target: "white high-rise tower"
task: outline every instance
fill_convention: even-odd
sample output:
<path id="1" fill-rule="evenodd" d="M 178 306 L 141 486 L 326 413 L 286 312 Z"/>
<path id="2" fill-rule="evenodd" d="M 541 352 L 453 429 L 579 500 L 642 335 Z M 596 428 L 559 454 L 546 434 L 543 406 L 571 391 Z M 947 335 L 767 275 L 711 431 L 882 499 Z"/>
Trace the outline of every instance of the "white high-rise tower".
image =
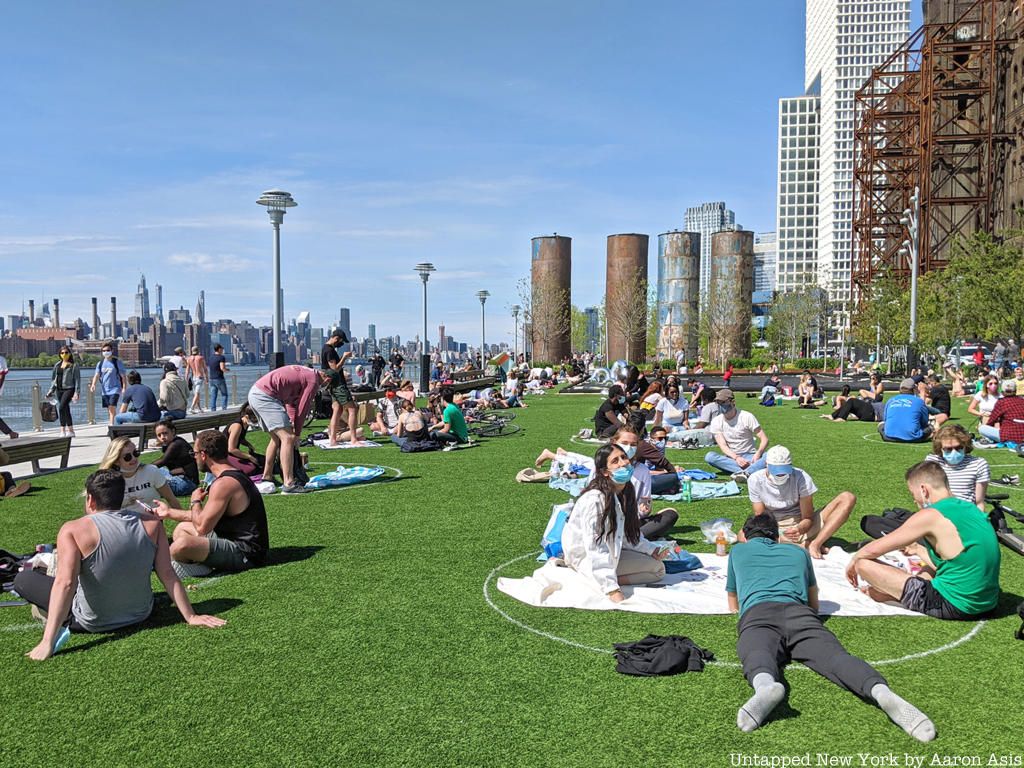
<path id="1" fill-rule="evenodd" d="M 735 220 L 735 213 L 727 208 L 725 202 L 707 202 L 695 207 L 687 208 L 684 215 L 684 230 L 688 232 L 696 232 L 700 234 L 700 247 L 701 251 L 700 270 L 700 294 L 702 298 L 706 296 L 710 280 L 711 264 L 711 235 L 717 232 L 737 228 Z"/>
<path id="2" fill-rule="evenodd" d="M 779 288 L 784 290 L 814 283 L 829 290 L 832 300 L 845 303 L 850 299 L 851 247 L 853 195 L 854 94 L 880 64 L 906 40 L 910 32 L 910 0 L 807 0 L 806 23 L 804 100 L 780 99 L 779 194 Z M 792 130 L 783 131 L 786 115 L 807 116 L 807 141 L 817 132 L 817 178 L 813 180 L 814 210 L 804 201 L 795 204 L 802 214 L 817 216 L 815 238 L 788 234 L 802 231 L 805 227 L 785 227 L 783 220 L 789 202 L 781 199 L 788 184 L 802 179 L 785 174 L 805 172 L 805 168 L 782 166 L 788 148 L 783 142 L 794 137 Z M 806 187 L 793 193 L 805 197 L 812 193 L 810 178 Z M 799 237 L 800 247 L 793 247 L 793 240 Z"/>

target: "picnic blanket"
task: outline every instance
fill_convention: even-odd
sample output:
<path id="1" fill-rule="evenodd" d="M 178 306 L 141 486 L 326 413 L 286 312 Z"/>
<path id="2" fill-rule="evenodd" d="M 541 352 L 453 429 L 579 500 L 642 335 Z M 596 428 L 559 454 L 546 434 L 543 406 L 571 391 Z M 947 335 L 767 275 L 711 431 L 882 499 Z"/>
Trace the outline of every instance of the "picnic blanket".
<path id="1" fill-rule="evenodd" d="M 384 474 L 385 470 L 382 466 L 347 466 L 343 465 L 330 472 L 314 476 L 307 482 L 305 488 L 320 489 L 352 485 L 371 481 Z"/>
<path id="2" fill-rule="evenodd" d="M 348 441 L 344 441 L 332 446 L 326 438 L 321 440 L 316 440 L 312 443 L 318 448 L 328 450 L 358 448 L 365 448 L 380 447 L 381 443 L 365 440 L 354 445 Z"/>
<path id="3" fill-rule="evenodd" d="M 691 483 L 691 500 L 694 501 L 735 496 L 741 492 L 737 483 L 732 480 L 724 483 L 702 482 L 695 481 Z M 574 478 L 564 477 L 552 474 L 548 482 L 550 488 L 567 492 L 574 498 L 579 496 L 586 488 L 590 481 L 590 477 Z M 682 493 L 667 495 L 653 495 L 653 500 L 680 501 L 684 499 Z"/>
<path id="4" fill-rule="evenodd" d="M 619 610 L 644 613 L 679 614 L 729 614 L 725 590 L 727 558 L 703 553 L 696 555 L 703 565 L 700 569 L 682 573 L 671 573 L 655 586 L 623 586 L 627 599 L 621 603 L 614 603 L 598 591 L 591 580 L 567 567 L 557 565 L 558 560 L 550 560 L 527 577 L 518 579 L 501 577 L 496 582 L 500 591 L 522 602 L 535 607 L 574 608 L 589 610 Z M 852 616 L 922 616 L 896 605 L 877 603 L 851 586 L 846 580 L 844 571 L 851 555 L 834 546 L 822 560 L 813 561 L 819 592 L 820 612 L 825 615 Z"/>

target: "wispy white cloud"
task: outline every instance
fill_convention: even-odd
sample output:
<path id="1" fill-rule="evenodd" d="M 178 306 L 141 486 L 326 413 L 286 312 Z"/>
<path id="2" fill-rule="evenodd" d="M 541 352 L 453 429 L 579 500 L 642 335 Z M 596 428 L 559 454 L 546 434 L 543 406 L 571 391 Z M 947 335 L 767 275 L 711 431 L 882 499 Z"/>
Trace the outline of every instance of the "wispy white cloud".
<path id="1" fill-rule="evenodd" d="M 435 234 L 431 230 L 412 228 L 407 229 L 393 228 L 352 228 L 333 231 L 331 234 L 341 237 L 356 238 L 382 238 L 405 239 L 428 239 Z"/>
<path id="2" fill-rule="evenodd" d="M 254 210 L 253 217 L 234 216 L 214 216 L 185 219 L 171 219 L 151 221 L 134 225 L 134 229 L 143 230 L 203 229 L 264 229 L 268 226 L 265 218 L 256 216 L 257 210 Z"/>
<path id="3" fill-rule="evenodd" d="M 230 254 L 214 254 L 198 252 L 172 254 L 169 258 L 169 262 L 173 265 L 183 267 L 205 273 L 228 272 L 243 272 L 253 267 L 255 262 Z"/>
<path id="4" fill-rule="evenodd" d="M 561 183 L 529 176 L 513 176 L 505 178 L 485 179 L 461 178 L 424 181 L 376 181 L 344 187 L 342 191 L 355 195 L 366 207 L 395 207 L 426 203 L 462 204 L 476 206 L 502 206 L 510 204 L 525 194 L 541 190 L 550 190 L 565 186 Z"/>
<path id="5" fill-rule="evenodd" d="M 49 249 L 72 250 L 86 252 L 124 250 L 130 246 L 125 245 L 122 238 L 109 236 L 69 234 L 45 234 L 43 235 L 31 235 L 11 236 L 0 238 L 0 254 L 10 254 Z"/>

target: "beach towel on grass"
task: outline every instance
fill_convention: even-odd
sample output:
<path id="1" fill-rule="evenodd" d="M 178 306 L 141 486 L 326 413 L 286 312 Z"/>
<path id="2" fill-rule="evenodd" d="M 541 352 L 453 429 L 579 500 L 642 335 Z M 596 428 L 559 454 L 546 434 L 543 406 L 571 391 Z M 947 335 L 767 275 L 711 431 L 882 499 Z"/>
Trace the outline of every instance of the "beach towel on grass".
<path id="1" fill-rule="evenodd" d="M 306 488 L 320 489 L 352 485 L 371 481 L 384 474 L 385 470 L 382 466 L 340 466 L 335 470 L 327 473 L 314 476 L 306 484 Z"/>
<path id="2" fill-rule="evenodd" d="M 361 441 L 354 445 L 348 441 L 344 441 L 332 446 L 326 438 L 322 440 L 315 440 L 313 444 L 318 448 L 328 450 L 358 448 L 365 448 L 380 447 L 381 444 L 373 441 Z"/>
<path id="3" fill-rule="evenodd" d="M 681 614 L 729 614 L 725 590 L 727 558 L 702 553 L 697 555 L 703 565 L 700 569 L 684 573 L 669 574 L 655 586 L 627 586 L 621 587 L 627 598 L 623 603 L 615 603 L 599 592 L 592 580 L 567 567 L 555 565 L 556 561 L 547 562 L 530 576 L 518 579 L 500 577 L 496 583 L 500 591 L 526 604 L 538 607 L 573 608 L 592 610 L 619 610 L 644 613 Z M 853 616 L 922 616 L 894 604 L 877 603 L 855 589 L 846 580 L 844 571 L 851 555 L 834 546 L 825 558 L 812 562 L 819 588 L 820 612 L 824 615 Z"/>
<path id="4" fill-rule="evenodd" d="M 739 495 L 741 491 L 736 481 L 730 480 L 724 483 L 700 482 L 695 481 L 691 483 L 691 500 L 695 501 L 702 500 L 727 497 Z M 683 501 L 683 494 L 681 493 L 662 495 L 653 495 L 652 498 L 656 500 L 673 501 Z"/>

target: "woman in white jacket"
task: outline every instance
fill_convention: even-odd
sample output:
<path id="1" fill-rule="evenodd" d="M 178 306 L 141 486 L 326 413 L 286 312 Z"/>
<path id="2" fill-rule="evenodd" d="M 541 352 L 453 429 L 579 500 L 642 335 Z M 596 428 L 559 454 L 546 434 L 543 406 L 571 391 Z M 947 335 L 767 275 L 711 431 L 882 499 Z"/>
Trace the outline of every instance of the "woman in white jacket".
<path id="1" fill-rule="evenodd" d="M 667 552 L 646 540 L 641 533 L 634 488 L 630 482 L 634 466 L 619 445 L 610 444 L 600 447 L 595 456 L 594 478 L 587 490 L 577 500 L 564 530 L 562 540 L 566 565 L 593 580 L 594 586 L 614 602 L 622 602 L 625 598 L 620 586 L 658 582 L 666 574 L 662 560 Z"/>

